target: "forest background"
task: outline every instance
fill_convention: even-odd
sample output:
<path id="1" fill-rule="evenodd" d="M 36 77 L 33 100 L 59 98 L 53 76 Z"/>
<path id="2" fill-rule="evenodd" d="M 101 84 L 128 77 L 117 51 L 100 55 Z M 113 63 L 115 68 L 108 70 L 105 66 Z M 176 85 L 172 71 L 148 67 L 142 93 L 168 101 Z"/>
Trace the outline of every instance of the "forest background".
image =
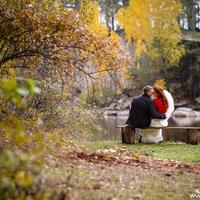
<path id="1" fill-rule="evenodd" d="M 0 198 L 9 199 L 19 197 L 25 200 L 27 196 L 40 199 L 52 196 L 55 191 L 47 191 L 47 187 L 40 187 L 41 178 L 41 169 L 67 148 L 79 148 L 81 142 L 90 135 L 102 130 L 99 120 L 102 116 L 100 108 L 110 103 L 119 95 L 135 95 L 146 84 L 165 84 L 175 97 L 177 101 L 184 100 L 198 104 L 200 94 L 199 63 L 200 65 L 199 42 L 200 18 L 199 1 L 186 0 L 182 1 L 172 0 L 161 1 L 157 0 L 152 1 L 148 0 L 141 1 L 137 0 L 101 0 L 97 1 L 81 0 L 72 1 L 30 0 L 0 0 L 0 123 L 1 138 L 0 143 L 0 159 L 1 169 L 0 186 Z"/>

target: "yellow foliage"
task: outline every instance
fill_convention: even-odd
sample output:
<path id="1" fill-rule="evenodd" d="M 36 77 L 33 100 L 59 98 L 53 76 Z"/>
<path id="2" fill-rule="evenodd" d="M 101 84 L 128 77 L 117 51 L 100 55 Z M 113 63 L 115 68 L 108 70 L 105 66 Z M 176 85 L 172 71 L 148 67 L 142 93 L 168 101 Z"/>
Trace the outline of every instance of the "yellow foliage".
<path id="1" fill-rule="evenodd" d="M 164 79 L 159 79 L 161 80 L 156 80 L 156 81 L 153 86 L 155 87 L 159 87 L 163 89 L 166 89 L 165 84 L 166 86 L 166 83 Z"/>
<path id="2" fill-rule="evenodd" d="M 5 18 L 0 27 L 0 33 L 2 33 L 2 38 L 0 42 L 6 41 L 5 47 L 0 54 L 0 65 L 4 67 L 10 62 L 12 62 L 17 66 L 29 68 L 36 67 L 42 63 L 44 58 L 52 63 L 60 76 L 68 75 L 71 82 L 75 80 L 77 74 L 81 74 L 89 75 L 91 71 L 96 72 L 114 70 L 119 66 L 123 68 L 127 65 L 125 56 L 121 57 L 119 56 L 123 55 L 123 50 L 119 44 L 119 38 L 116 34 L 108 32 L 107 28 L 100 23 L 100 14 L 99 7 L 96 1 L 83 0 L 79 11 L 67 9 L 59 4 L 59 0 L 52 1 L 48 0 L 37 1 L 27 0 L 22 0 L 19 5 L 17 0 L 10 0 L 6 1 L 0 0 L 3 4 L 0 3 L 0 11 L 2 9 L 2 15 Z M 6 12 L 2 6 L 8 7 L 11 12 Z"/>
<path id="3" fill-rule="evenodd" d="M 95 1 L 87 0 L 83 0 L 81 4 L 80 10 L 82 17 L 83 22 L 87 23 L 89 26 L 90 30 L 92 30 L 98 33 L 103 34 L 108 34 L 108 32 L 107 28 L 100 23 L 100 13 L 99 8 L 100 10 L 98 3 Z"/>
<path id="4" fill-rule="evenodd" d="M 92 60 L 94 66 L 98 66 L 98 74 L 101 78 L 103 74 L 103 73 L 109 70 L 116 71 L 118 66 L 119 65 L 122 70 L 127 67 L 127 62 L 122 63 L 121 61 L 123 61 L 128 60 L 124 57 L 118 58 L 124 54 L 123 50 L 120 46 L 121 37 L 113 31 L 114 32 L 109 32 L 107 28 L 100 22 L 100 9 L 98 3 L 95 1 L 87 0 L 83 0 L 81 4 L 80 10 L 82 22 L 89 30 L 91 33 L 95 35 L 98 39 L 99 40 L 94 39 L 93 42 L 89 43 L 87 47 L 88 51 L 92 51 L 92 52 L 96 51 L 98 55 L 97 58 L 93 57 Z M 83 57 L 87 57 L 87 53 L 85 52 L 80 53 Z M 106 41 L 106 45 L 103 46 L 103 41 Z M 110 55 L 109 54 L 113 56 L 107 56 L 105 55 Z M 121 48 L 121 52 L 119 51 Z M 101 52 L 103 51 L 104 53 Z"/>
<path id="5" fill-rule="evenodd" d="M 28 174 L 24 171 L 21 170 L 17 172 L 15 176 L 15 181 L 21 186 L 26 187 L 32 184 L 33 180 L 32 176 L 28 175 L 26 175 Z"/>
<path id="6" fill-rule="evenodd" d="M 141 56 L 142 53 L 146 53 L 152 57 L 157 58 L 161 56 L 168 61 L 170 66 L 177 65 L 180 58 L 184 53 L 184 49 L 183 46 L 179 45 L 181 41 L 181 30 L 179 25 L 177 21 L 177 17 L 182 13 L 182 7 L 180 2 L 176 0 L 168 0 L 164 1 L 156 0 L 130 0 L 130 4 L 129 7 L 120 9 L 117 14 L 117 18 L 120 23 L 123 27 L 127 36 L 129 42 L 134 42 L 136 46 L 135 55 L 137 57 Z"/>

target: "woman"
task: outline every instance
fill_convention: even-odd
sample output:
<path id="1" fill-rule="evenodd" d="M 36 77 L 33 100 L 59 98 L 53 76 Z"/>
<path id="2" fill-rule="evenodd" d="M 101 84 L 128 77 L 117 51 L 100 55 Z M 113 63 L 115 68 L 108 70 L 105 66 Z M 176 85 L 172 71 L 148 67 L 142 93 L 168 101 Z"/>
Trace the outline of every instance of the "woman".
<path id="1" fill-rule="evenodd" d="M 166 119 L 164 120 L 152 119 L 150 127 L 155 127 L 158 129 L 145 129 L 141 130 L 142 142 L 143 143 L 158 143 L 163 141 L 162 131 L 163 130 L 158 128 L 161 127 L 166 127 L 168 124 L 168 120 L 170 116 L 174 110 L 174 101 L 171 94 L 166 90 L 161 89 L 163 88 L 158 87 L 154 87 L 155 95 L 153 99 L 152 99 L 155 106 L 156 111 L 161 113 L 165 113 L 166 117 Z"/>
<path id="2" fill-rule="evenodd" d="M 164 114 L 167 112 L 168 106 L 168 101 L 164 93 L 162 88 L 158 87 L 154 87 L 154 97 L 153 102 L 155 106 L 157 112 Z"/>

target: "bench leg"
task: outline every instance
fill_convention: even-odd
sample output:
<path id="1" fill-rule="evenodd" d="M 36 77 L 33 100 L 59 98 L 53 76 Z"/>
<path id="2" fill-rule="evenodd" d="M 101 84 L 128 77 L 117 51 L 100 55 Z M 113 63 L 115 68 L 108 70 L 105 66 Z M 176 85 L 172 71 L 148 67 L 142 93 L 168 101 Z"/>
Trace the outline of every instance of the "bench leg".
<path id="1" fill-rule="evenodd" d="M 122 143 L 127 144 L 134 144 L 135 142 L 135 128 L 124 127 L 122 128 L 121 129 Z"/>
<path id="2" fill-rule="evenodd" d="M 188 139 L 188 143 L 191 144 L 199 144 L 200 146 L 200 130 L 189 130 L 187 131 Z"/>

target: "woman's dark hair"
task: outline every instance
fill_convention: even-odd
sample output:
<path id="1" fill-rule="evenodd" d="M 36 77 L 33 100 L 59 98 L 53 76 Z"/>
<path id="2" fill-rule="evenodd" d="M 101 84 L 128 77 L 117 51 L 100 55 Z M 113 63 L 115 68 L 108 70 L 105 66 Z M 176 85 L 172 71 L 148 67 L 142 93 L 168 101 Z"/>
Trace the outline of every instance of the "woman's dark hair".
<path id="1" fill-rule="evenodd" d="M 162 88 L 160 87 L 154 87 L 154 90 L 158 98 L 162 98 L 161 99 L 165 108 L 168 109 L 169 104 L 167 99 L 164 93 Z"/>

